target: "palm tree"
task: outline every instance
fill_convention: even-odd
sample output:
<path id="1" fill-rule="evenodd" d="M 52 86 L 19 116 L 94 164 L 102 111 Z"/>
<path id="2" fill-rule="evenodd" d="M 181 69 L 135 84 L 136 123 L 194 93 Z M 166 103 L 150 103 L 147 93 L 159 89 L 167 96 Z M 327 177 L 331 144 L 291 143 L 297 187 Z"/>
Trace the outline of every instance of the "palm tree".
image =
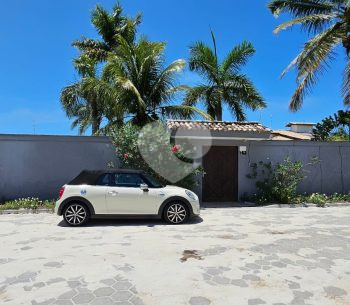
<path id="1" fill-rule="evenodd" d="M 335 48 L 339 45 L 343 47 L 349 56 L 350 50 L 350 38 L 349 34 L 350 26 L 350 2 L 346 0 L 271 0 L 268 7 L 273 14 L 278 17 L 283 13 L 288 13 L 294 18 L 278 26 L 273 32 L 277 33 L 280 31 L 291 27 L 295 25 L 300 25 L 302 30 L 309 34 L 315 36 L 306 42 L 302 51 L 290 64 L 283 72 L 282 76 L 295 66 L 297 70 L 297 87 L 290 101 L 290 109 L 295 112 L 301 107 L 305 96 L 316 82 L 320 74 L 329 66 L 329 62 L 335 58 Z M 343 90 L 344 104 L 350 104 L 350 61 L 348 60 L 344 73 Z"/>
<path id="2" fill-rule="evenodd" d="M 191 118 L 196 114 L 200 114 L 209 119 L 208 115 L 192 106 L 186 105 L 171 105 L 172 100 L 178 92 L 184 90 L 185 86 L 180 86 L 176 84 L 176 75 L 184 69 L 185 65 L 185 61 L 181 59 L 174 61 L 165 68 L 164 55 L 165 44 L 158 42 L 151 42 L 145 38 L 141 38 L 136 42 L 130 42 L 120 35 L 118 39 L 118 47 L 109 57 L 104 70 L 103 76 L 118 92 L 119 107 L 128 113 L 128 119 L 133 123 L 139 126 L 143 126 L 148 122 L 156 120 L 163 117 L 170 116 L 174 118 Z"/>
<path id="3" fill-rule="evenodd" d="M 98 5 L 96 6 L 91 15 L 91 21 L 100 36 L 101 36 L 102 40 L 89 39 L 84 37 L 73 42 L 73 46 L 78 48 L 82 54 L 87 55 L 92 58 L 101 62 L 107 61 L 108 53 L 114 50 L 118 45 L 118 36 L 120 35 L 125 39 L 130 42 L 134 41 L 137 27 L 141 21 L 141 15 L 139 14 L 134 18 L 129 18 L 123 15 L 123 9 L 118 2 L 113 8 L 112 13 L 108 13 L 102 6 Z"/>
<path id="4" fill-rule="evenodd" d="M 207 109 L 207 113 L 212 117 L 220 121 L 222 120 L 223 103 L 226 103 L 238 121 L 246 120 L 246 116 L 243 108 L 247 107 L 253 110 L 266 107 L 265 102 L 247 76 L 241 73 L 241 69 L 247 61 L 255 52 L 255 50 L 251 43 L 245 41 L 233 48 L 220 64 L 218 57 L 215 37 L 212 31 L 213 50 L 203 42 L 196 42 L 190 48 L 190 55 L 189 64 L 190 70 L 198 72 L 206 81 L 206 83 L 198 85 L 188 90 L 185 100 L 185 104 L 192 106 L 199 101 L 203 101 Z"/>
<path id="5" fill-rule="evenodd" d="M 68 118 L 75 118 L 72 124 L 72 128 L 79 126 L 79 133 L 83 134 L 91 125 L 92 129 L 92 134 L 94 135 L 99 131 L 102 120 L 104 116 L 108 118 L 112 116 L 111 112 L 113 112 L 113 116 L 119 118 L 123 115 L 118 107 L 112 107 L 109 105 L 116 105 L 117 95 L 115 88 L 103 80 L 98 78 L 96 69 L 97 61 L 85 55 L 84 55 L 74 61 L 75 68 L 81 77 L 81 80 L 62 89 L 60 100 Z"/>

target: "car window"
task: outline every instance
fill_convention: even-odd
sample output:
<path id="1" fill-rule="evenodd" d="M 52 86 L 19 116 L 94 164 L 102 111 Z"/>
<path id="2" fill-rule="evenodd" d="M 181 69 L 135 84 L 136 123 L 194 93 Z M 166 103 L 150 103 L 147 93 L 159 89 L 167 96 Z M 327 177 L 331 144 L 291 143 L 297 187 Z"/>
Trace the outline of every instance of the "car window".
<path id="1" fill-rule="evenodd" d="M 108 186 L 110 183 L 110 175 L 108 174 L 105 174 L 101 175 L 98 179 L 96 183 L 96 185 L 101 186 Z"/>
<path id="2" fill-rule="evenodd" d="M 121 173 L 117 173 L 112 175 L 113 176 L 112 181 L 112 185 L 116 186 L 131 187 L 140 187 L 141 183 L 145 183 L 141 176 L 138 174 Z"/>
<path id="3" fill-rule="evenodd" d="M 149 175 L 145 175 L 146 178 L 149 182 L 149 187 L 158 188 L 162 188 L 163 186 L 158 180 L 153 177 Z"/>

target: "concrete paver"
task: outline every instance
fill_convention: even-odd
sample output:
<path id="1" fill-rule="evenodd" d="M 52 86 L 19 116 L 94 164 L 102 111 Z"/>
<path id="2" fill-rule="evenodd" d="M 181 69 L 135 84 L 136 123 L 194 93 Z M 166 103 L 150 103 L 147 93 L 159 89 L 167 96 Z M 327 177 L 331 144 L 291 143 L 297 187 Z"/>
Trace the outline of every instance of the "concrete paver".
<path id="1" fill-rule="evenodd" d="M 124 305 L 224 305 L 233 304 L 256 305 L 260 304 L 289 305 L 319 304 L 326 305 L 341 305 L 350 304 L 350 207 L 324 208 L 230 208 L 204 209 L 201 218 L 181 226 L 166 225 L 160 221 L 121 220 L 93 221 L 88 227 L 74 228 L 64 226 L 59 216 L 48 214 L 0 215 L 0 304 L 18 305 L 25 304 L 83 304 L 98 305 L 119 304 Z"/>

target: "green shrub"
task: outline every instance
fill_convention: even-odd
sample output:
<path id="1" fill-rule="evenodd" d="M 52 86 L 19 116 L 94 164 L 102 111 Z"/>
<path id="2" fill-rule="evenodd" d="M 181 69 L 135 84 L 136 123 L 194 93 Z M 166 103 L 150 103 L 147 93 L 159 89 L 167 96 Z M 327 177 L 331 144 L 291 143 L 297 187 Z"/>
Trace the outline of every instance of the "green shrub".
<path id="1" fill-rule="evenodd" d="M 328 197 L 325 194 L 313 193 L 308 198 L 307 202 L 315 204 L 320 207 L 324 207 L 327 201 L 328 201 Z"/>
<path id="2" fill-rule="evenodd" d="M 21 198 L 5 202 L 5 203 L 0 205 L 0 210 L 4 210 L 15 209 L 13 210 L 22 209 L 32 209 L 34 210 L 40 208 L 44 208 L 53 209 L 55 204 L 56 203 L 52 200 L 47 200 L 43 201 L 37 198 L 29 197 L 27 198 Z"/>
<path id="3" fill-rule="evenodd" d="M 259 179 L 256 183 L 257 191 L 254 200 L 260 203 L 276 202 L 279 203 L 291 203 L 297 194 L 297 188 L 299 184 L 305 177 L 303 173 L 303 164 L 299 161 L 294 162 L 287 158 L 284 161 L 275 165 L 271 162 L 264 163 L 264 162 L 255 163 L 251 164 L 252 173 L 247 177 L 253 179 Z"/>

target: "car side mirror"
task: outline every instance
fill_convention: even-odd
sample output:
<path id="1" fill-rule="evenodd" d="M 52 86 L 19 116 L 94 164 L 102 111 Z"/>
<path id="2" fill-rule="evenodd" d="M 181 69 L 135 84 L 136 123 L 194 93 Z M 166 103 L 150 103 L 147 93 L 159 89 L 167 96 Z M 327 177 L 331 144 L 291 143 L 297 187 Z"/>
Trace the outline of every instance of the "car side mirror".
<path id="1" fill-rule="evenodd" d="M 142 183 L 144 184 L 140 184 L 140 189 L 144 191 L 144 192 L 148 192 L 149 191 L 148 186 L 149 185 Z"/>

